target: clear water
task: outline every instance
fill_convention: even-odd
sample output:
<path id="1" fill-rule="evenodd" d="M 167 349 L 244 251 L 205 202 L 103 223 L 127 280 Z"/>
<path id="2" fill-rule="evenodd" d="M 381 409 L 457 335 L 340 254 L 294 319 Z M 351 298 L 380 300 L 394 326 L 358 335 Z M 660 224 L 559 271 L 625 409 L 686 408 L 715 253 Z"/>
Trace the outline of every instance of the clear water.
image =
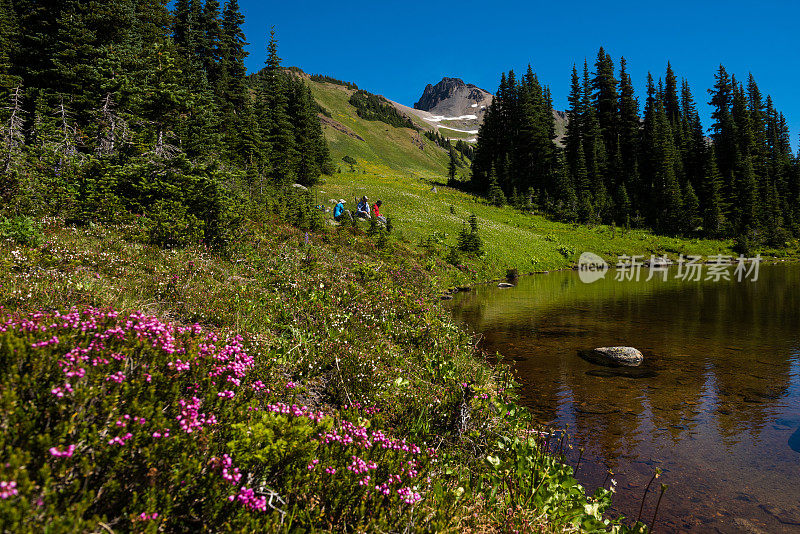
<path id="1" fill-rule="evenodd" d="M 649 282 L 617 282 L 612 273 L 594 284 L 583 284 L 575 272 L 558 272 L 521 278 L 513 289 L 500 289 L 491 284 L 457 296 L 452 302 L 453 314 L 483 336 L 482 347 L 489 352 L 498 351 L 515 366 L 525 402 L 541 423 L 569 429 L 575 447 L 567 455 L 575 466 L 581 445 L 585 450 L 577 476 L 590 491 L 603 483 L 610 468 L 619 487 L 613 511 L 634 519 L 638 516 L 644 489 L 657 466 L 665 471 L 646 499 L 642 518 L 651 521 L 660 482 L 670 484 L 659 508 L 656 532 L 800 532 L 800 264 L 774 266 L 761 265 L 758 281 L 687 282 L 654 278 Z M 642 368 L 628 374 L 580 359 L 578 350 L 611 345 L 637 346 L 646 356 Z"/>

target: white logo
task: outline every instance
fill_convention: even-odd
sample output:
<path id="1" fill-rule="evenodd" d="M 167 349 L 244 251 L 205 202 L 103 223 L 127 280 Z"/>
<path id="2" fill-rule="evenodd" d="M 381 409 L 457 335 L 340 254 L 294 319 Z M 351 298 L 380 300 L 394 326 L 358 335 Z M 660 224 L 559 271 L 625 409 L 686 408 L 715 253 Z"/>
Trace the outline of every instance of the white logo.
<path id="1" fill-rule="evenodd" d="M 585 252 L 581 254 L 578 263 L 578 273 L 581 281 L 588 284 L 604 278 L 609 269 L 609 265 L 602 257 L 590 252 Z"/>

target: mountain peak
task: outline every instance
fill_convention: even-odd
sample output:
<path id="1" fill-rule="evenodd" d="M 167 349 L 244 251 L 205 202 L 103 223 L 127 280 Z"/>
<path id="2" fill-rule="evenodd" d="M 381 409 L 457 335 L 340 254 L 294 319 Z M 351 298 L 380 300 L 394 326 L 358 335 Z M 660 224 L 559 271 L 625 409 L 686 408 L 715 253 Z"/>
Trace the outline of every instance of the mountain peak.
<path id="1" fill-rule="evenodd" d="M 469 114 L 477 114 L 492 102 L 492 94 L 472 84 L 467 84 L 460 78 L 445 77 L 435 85 L 428 84 L 418 102 L 413 105 L 415 109 L 426 111 L 446 116 L 459 116 Z"/>

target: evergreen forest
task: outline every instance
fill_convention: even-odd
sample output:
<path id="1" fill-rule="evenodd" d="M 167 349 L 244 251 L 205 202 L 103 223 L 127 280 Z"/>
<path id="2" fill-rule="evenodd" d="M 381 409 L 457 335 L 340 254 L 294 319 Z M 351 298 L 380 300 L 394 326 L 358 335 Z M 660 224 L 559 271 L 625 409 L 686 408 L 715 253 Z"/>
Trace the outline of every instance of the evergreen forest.
<path id="1" fill-rule="evenodd" d="M 510 203 L 537 208 L 561 220 L 592 224 L 615 224 L 627 227 L 646 227 L 663 234 L 736 239 L 738 248 L 746 252 L 757 246 L 783 247 L 788 239 L 800 235 L 800 171 L 797 159 L 792 153 L 787 122 L 768 95 L 764 96 L 751 74 L 744 83 L 720 65 L 714 87 L 708 90 L 713 122 L 707 131 L 701 123 L 695 97 L 686 79 L 680 80 L 669 63 L 658 82 L 649 73 L 642 111 L 624 57 L 616 70 L 613 59 L 600 47 L 592 72 L 585 61 L 581 72 L 573 65 L 568 103 L 566 133 L 557 143 L 550 91 L 530 68 L 519 80 L 513 71 L 503 74 L 495 100 L 488 110 L 478 138 L 470 187 L 496 204 Z"/>
<path id="2" fill-rule="evenodd" d="M 274 30 L 269 37 L 266 67 L 256 76 L 248 76 L 244 64 L 247 43 L 242 28 L 244 18 L 237 0 L 177 0 L 170 11 L 167 0 L 3 0 L 0 6 L 0 98 L 5 104 L 0 111 L 2 128 L 0 193 L 7 212 L 37 216 L 62 215 L 74 222 L 123 222 L 127 218 L 144 216 L 151 242 L 168 245 L 200 240 L 209 243 L 224 241 L 244 202 L 254 206 L 268 205 L 290 184 L 314 185 L 322 174 L 333 170 L 317 114 L 319 108 L 299 75 L 281 67 Z"/>

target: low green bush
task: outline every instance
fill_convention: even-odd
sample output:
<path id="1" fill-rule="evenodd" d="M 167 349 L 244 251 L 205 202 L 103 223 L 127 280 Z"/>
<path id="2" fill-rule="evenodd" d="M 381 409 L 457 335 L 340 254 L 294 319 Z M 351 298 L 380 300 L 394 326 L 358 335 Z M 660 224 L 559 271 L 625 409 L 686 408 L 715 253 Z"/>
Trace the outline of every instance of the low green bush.
<path id="1" fill-rule="evenodd" d="M 31 217 L 21 216 L 17 216 L 12 218 L 0 218 L 0 239 L 9 239 L 18 244 L 34 247 L 38 246 L 43 242 L 44 237 L 40 227 Z"/>

